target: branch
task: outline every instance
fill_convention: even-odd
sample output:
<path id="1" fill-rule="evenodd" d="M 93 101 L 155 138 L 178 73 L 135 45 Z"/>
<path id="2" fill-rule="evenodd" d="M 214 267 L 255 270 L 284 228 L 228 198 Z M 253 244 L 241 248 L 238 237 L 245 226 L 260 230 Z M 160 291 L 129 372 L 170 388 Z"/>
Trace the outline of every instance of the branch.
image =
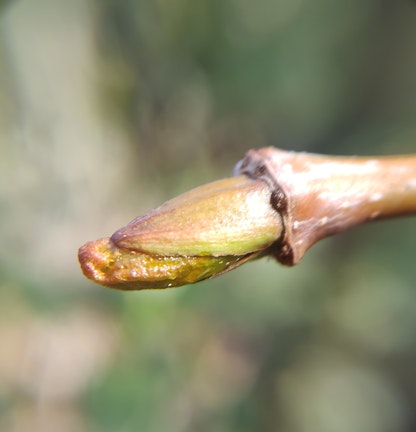
<path id="1" fill-rule="evenodd" d="M 319 240 L 367 221 L 416 213 L 416 155 L 385 157 L 335 157 L 283 151 L 274 147 L 249 151 L 246 157 L 235 166 L 234 177 L 203 185 L 169 201 L 145 215 L 137 218 L 107 238 L 85 244 L 79 251 L 79 260 L 85 276 L 103 285 L 119 289 L 165 288 L 192 283 L 219 275 L 255 258 L 271 255 L 284 265 L 298 264 L 306 251 Z"/>
<path id="2" fill-rule="evenodd" d="M 258 150 L 251 150 L 244 159 L 237 164 L 234 173 L 243 173 L 253 178 L 261 178 L 268 182 L 274 194 L 282 197 L 278 206 L 284 220 L 285 234 L 282 244 L 283 250 L 276 250 L 276 258 L 284 264 L 297 264 L 312 245 L 321 239 L 371 220 L 394 217 L 410 214 L 416 214 L 416 155 L 381 157 L 336 157 L 283 151 L 275 148 L 266 148 Z"/>

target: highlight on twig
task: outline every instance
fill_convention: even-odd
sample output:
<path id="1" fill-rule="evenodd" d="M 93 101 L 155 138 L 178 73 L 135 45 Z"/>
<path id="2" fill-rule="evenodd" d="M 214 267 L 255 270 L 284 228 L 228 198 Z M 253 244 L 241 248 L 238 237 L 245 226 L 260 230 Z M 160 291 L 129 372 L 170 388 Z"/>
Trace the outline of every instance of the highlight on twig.
<path id="1" fill-rule="evenodd" d="M 286 265 L 297 264 L 309 248 L 321 239 L 370 220 L 416 213 L 416 156 L 366 157 L 335 157 L 285 151 L 270 147 L 251 151 L 235 166 L 234 177 L 207 184 L 180 195 L 116 231 L 112 236 L 87 243 L 79 249 L 78 256 L 84 275 L 97 283 L 117 289 L 132 290 L 175 287 L 214 277 L 237 267 L 250 260 L 269 255 Z"/>

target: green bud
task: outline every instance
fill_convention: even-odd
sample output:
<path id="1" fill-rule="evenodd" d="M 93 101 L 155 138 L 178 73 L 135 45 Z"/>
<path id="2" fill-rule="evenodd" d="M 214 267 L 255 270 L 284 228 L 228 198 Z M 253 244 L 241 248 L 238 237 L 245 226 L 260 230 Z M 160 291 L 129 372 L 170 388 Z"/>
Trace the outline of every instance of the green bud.
<path id="1" fill-rule="evenodd" d="M 267 184 L 260 180 L 253 180 L 243 175 L 211 183 L 192 190 L 169 201 L 145 215 L 137 218 L 123 228 L 115 232 L 111 238 L 106 238 L 88 243 L 79 249 L 79 258 L 83 272 L 89 278 L 100 284 L 119 289 L 167 288 L 192 283 L 218 275 L 239 266 L 248 260 L 259 256 L 281 236 L 283 230 L 281 217 L 271 205 L 271 192 Z"/>

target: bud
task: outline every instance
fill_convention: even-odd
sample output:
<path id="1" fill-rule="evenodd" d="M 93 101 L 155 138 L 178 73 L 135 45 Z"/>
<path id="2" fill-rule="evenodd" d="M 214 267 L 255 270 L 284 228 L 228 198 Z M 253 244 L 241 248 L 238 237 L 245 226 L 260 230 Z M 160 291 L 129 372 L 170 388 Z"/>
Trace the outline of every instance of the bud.
<path id="1" fill-rule="evenodd" d="M 271 204 L 271 190 L 265 182 L 251 179 L 243 175 L 218 181 L 196 188 L 169 201 L 145 215 L 135 219 L 126 226 L 115 232 L 110 239 L 107 238 L 88 243 L 79 249 L 79 258 L 83 272 L 89 278 L 101 284 L 120 289 L 166 288 L 200 281 L 225 272 L 240 265 L 248 260 L 259 256 L 282 235 L 282 219 Z"/>

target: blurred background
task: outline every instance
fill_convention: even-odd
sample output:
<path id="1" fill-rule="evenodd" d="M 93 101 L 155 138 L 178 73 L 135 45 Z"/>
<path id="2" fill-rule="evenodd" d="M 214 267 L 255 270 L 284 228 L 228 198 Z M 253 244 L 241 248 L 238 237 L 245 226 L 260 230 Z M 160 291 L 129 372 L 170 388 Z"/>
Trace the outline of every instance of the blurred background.
<path id="1" fill-rule="evenodd" d="M 416 2 L 409 0 L 99 0 L 0 0 L 0 431 L 186 432 L 190 431 L 375 432 L 408 432 L 416 430 L 416 220 L 411 218 L 374 223 L 341 234 L 314 247 L 296 268 L 285 268 L 266 258 L 207 282 L 171 290 L 123 293 L 102 288 L 83 278 L 77 262 L 77 247 L 89 240 L 107 236 L 141 213 L 192 187 L 230 175 L 234 165 L 250 148 L 273 145 L 287 149 L 335 154 L 396 154 L 416 152 Z"/>

